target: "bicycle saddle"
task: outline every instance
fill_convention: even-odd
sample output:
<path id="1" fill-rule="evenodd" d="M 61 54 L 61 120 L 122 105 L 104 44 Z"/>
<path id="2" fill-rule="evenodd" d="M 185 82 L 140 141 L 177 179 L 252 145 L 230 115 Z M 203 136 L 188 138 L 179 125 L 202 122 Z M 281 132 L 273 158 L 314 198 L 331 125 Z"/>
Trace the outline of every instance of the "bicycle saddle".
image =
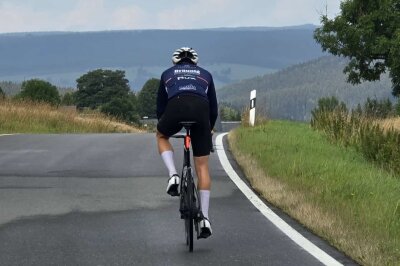
<path id="1" fill-rule="evenodd" d="M 178 123 L 186 128 L 187 127 L 189 127 L 189 128 L 195 124 L 197 123 L 193 121 L 182 121 Z"/>

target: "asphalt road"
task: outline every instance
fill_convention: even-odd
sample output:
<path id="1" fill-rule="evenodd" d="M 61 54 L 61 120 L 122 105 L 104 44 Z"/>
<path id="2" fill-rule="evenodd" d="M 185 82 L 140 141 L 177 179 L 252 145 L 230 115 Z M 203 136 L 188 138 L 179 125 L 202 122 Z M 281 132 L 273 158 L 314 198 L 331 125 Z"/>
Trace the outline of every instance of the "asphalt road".
<path id="1" fill-rule="evenodd" d="M 279 230 L 256 209 L 228 177 L 220 163 L 217 154 L 212 154 L 210 167 L 213 180 L 210 208 L 210 215 L 214 235 L 206 240 L 195 240 L 193 253 L 188 253 L 184 239 L 184 227 L 178 211 L 178 199 L 168 196 L 165 192 L 167 173 L 157 153 L 154 134 L 90 134 L 84 135 L 22 135 L 0 136 L 0 265 L 321 265 L 321 263 Z M 343 264 L 352 265 L 352 261 L 284 215 L 280 215 L 314 243 Z M 177 166 L 181 161 L 182 153 L 180 140 L 173 140 L 176 152 Z"/>

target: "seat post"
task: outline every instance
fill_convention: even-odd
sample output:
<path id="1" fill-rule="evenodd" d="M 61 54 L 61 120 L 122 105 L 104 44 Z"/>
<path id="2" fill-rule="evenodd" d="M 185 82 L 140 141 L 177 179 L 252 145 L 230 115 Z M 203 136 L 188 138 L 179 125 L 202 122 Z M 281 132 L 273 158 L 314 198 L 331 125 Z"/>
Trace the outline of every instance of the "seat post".
<path id="1" fill-rule="evenodd" d="M 185 145 L 184 156 L 185 165 L 189 168 L 191 167 L 190 156 L 190 149 L 189 145 L 191 144 L 187 143 L 188 140 L 190 143 L 190 131 L 191 125 L 185 124 L 184 127 L 186 131 L 185 142 L 184 147 Z"/>
<path id="2" fill-rule="evenodd" d="M 184 126 L 186 131 L 186 135 L 190 135 L 190 131 L 191 127 L 190 125 L 185 125 L 187 126 Z"/>
<path id="3" fill-rule="evenodd" d="M 182 125 L 185 129 L 186 131 L 186 135 L 189 136 L 190 134 L 191 127 L 195 124 L 197 123 L 193 121 L 183 121 L 178 124 Z"/>

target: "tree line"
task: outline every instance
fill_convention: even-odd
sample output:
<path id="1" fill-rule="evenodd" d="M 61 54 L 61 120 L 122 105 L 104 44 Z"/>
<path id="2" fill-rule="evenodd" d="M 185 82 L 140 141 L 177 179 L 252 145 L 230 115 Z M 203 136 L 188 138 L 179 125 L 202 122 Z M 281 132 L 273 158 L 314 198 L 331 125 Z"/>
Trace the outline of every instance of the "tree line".
<path id="1" fill-rule="evenodd" d="M 28 80 L 23 82 L 20 88 L 20 92 L 11 98 L 15 100 L 26 100 L 38 102 L 44 102 L 55 106 L 64 105 L 75 105 L 77 109 L 82 111 L 86 109 L 97 110 L 103 113 L 129 123 L 138 123 L 141 117 L 145 116 L 152 118 L 156 116 L 156 96 L 160 80 L 155 78 L 149 79 L 138 93 L 131 91 L 129 86 L 129 82 L 125 77 L 125 71 L 119 70 L 108 70 L 99 69 L 90 71 L 77 79 L 77 86 L 76 90 L 60 93 L 57 87 L 45 80 L 35 79 Z M 0 98 L 6 98 L 6 94 L 0 85 Z"/>
<path id="2" fill-rule="evenodd" d="M 231 107 L 240 110 L 249 105 L 250 90 L 257 89 L 257 112 L 264 112 L 269 118 L 276 119 L 286 119 L 304 121 L 309 121 L 311 118 L 311 110 L 316 107 L 318 98 L 334 96 L 343 101 L 351 108 L 355 107 L 359 103 L 365 102 L 367 98 L 385 99 L 389 98 L 393 103 L 395 99 L 391 94 L 390 90 L 391 82 L 388 76 L 383 76 L 381 82 L 366 82 L 355 86 L 346 82 L 346 78 L 342 71 L 344 65 L 348 63 L 348 60 L 331 56 L 326 56 L 303 64 L 295 65 L 283 70 L 270 74 L 245 80 L 241 82 L 224 87 L 217 91 L 218 98 L 230 103 Z"/>
<path id="3" fill-rule="evenodd" d="M 12 97 L 14 100 L 26 100 L 40 102 L 44 102 L 56 106 L 70 106 L 74 105 L 78 110 L 82 111 L 86 109 L 93 110 L 97 110 L 103 113 L 129 123 L 138 123 L 142 117 L 156 118 L 156 101 L 160 80 L 155 78 L 149 79 L 140 91 L 136 93 L 130 90 L 129 82 L 125 77 L 125 72 L 121 70 L 108 70 L 98 69 L 93 71 L 90 71 L 77 79 L 77 86 L 76 90 L 60 93 L 56 86 L 47 81 L 36 79 L 27 80 L 22 83 L 19 93 Z M 240 112 L 227 103 L 220 104 L 220 115 L 221 119 L 227 121 L 240 120 Z M 7 96 L 0 86 L 0 99 Z"/>

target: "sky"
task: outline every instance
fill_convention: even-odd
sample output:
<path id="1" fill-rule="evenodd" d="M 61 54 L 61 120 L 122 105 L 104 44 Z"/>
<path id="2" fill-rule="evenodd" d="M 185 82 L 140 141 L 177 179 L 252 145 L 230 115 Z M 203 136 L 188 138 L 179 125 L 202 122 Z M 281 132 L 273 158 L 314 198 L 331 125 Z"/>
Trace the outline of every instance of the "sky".
<path id="1" fill-rule="evenodd" d="M 262 26 L 289 26 L 307 24 L 319 25 L 321 14 L 327 13 L 330 18 L 339 13 L 340 0 L 0 0 L 0 33 L 50 31 L 90 31 L 113 30 L 148 29 L 189 29 L 231 27 Z"/>

